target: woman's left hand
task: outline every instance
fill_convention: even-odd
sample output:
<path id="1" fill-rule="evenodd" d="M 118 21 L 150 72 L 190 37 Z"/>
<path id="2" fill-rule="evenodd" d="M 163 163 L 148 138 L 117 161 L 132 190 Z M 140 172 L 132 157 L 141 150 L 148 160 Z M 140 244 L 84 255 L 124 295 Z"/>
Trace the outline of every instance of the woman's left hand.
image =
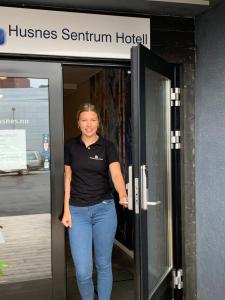
<path id="1" fill-rule="evenodd" d="M 127 208 L 128 206 L 128 201 L 127 197 L 124 197 L 120 198 L 119 202 L 123 207 Z"/>

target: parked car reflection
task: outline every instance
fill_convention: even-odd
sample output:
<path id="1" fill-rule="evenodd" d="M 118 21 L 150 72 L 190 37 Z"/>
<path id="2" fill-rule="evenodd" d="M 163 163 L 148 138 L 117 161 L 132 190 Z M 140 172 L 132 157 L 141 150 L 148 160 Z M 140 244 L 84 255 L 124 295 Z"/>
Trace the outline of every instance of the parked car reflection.
<path id="1" fill-rule="evenodd" d="M 0 170 L 1 175 L 2 174 L 9 173 L 15 173 L 15 172 L 20 175 L 25 175 L 29 173 L 31 171 L 39 170 L 43 169 L 44 161 L 42 156 L 40 152 L 38 151 L 27 150 L 26 153 L 27 164 L 27 168 L 25 169 L 19 169 L 21 170 L 16 169 L 4 170 Z"/>

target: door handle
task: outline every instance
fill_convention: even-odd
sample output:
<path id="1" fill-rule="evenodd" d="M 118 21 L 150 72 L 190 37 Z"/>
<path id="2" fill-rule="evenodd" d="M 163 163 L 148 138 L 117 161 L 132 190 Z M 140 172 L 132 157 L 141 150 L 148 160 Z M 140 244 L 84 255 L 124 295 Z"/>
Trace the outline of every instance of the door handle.
<path id="1" fill-rule="evenodd" d="M 143 210 L 147 210 L 148 208 L 148 206 L 156 206 L 160 204 L 162 202 L 160 201 L 148 201 L 148 191 L 149 193 L 148 184 L 148 167 L 145 165 L 141 165 L 141 205 Z"/>
<path id="2" fill-rule="evenodd" d="M 128 197 L 128 208 L 129 210 L 133 210 L 133 192 L 132 177 L 132 166 L 129 166 L 128 169 L 128 183 L 126 185 Z"/>

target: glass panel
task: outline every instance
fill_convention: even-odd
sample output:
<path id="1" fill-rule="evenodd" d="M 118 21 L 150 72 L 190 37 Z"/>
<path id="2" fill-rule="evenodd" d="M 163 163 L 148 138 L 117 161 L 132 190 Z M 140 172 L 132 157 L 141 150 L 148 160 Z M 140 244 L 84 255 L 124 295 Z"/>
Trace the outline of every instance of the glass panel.
<path id="1" fill-rule="evenodd" d="M 170 169 L 169 165 L 170 161 L 169 156 L 170 142 L 169 119 L 168 115 L 170 104 L 170 81 L 166 78 L 146 68 L 146 149 L 148 172 L 148 201 L 151 203 L 148 205 L 147 218 L 148 242 L 148 265 L 149 287 L 149 293 L 152 293 L 170 269 L 171 265 L 171 255 L 170 246 L 172 242 L 172 236 L 170 231 L 170 221 L 169 214 L 171 213 L 170 208 L 170 194 L 168 178 Z"/>
<path id="2" fill-rule="evenodd" d="M 0 77 L 0 227 L 2 225 L 0 243 L 0 259 L 11 265 L 5 269 L 3 276 L 0 276 L 0 283 L 3 284 L 34 280 L 52 277 L 51 264 L 51 226 L 50 203 L 50 175 L 49 164 L 50 158 L 49 135 L 49 102 L 48 79 L 22 78 L 12 78 Z"/>

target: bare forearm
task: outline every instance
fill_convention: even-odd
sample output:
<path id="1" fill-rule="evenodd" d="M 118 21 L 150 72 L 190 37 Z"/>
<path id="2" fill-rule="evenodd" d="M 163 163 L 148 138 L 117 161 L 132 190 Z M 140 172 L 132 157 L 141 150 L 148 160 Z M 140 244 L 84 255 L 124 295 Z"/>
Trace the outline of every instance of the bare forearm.
<path id="1" fill-rule="evenodd" d="M 112 178 L 114 186 L 119 195 L 120 200 L 122 198 L 123 198 L 127 196 L 126 192 L 125 185 L 122 174 L 118 174 L 116 175 Z"/>
<path id="2" fill-rule="evenodd" d="M 71 216 L 69 207 L 70 195 L 71 183 L 72 171 L 70 166 L 66 166 L 65 164 L 64 170 L 65 174 L 64 182 L 65 187 L 64 188 L 64 212 L 63 217 L 61 222 L 63 223 L 65 227 L 71 227 L 72 225 Z"/>
<path id="3" fill-rule="evenodd" d="M 66 179 L 68 180 L 65 180 L 65 187 L 64 202 L 64 210 L 67 210 L 69 208 L 70 192 L 70 180 Z"/>
<path id="4" fill-rule="evenodd" d="M 71 186 L 71 179 L 72 175 L 71 168 L 68 166 L 66 166 L 65 169 L 65 184 L 64 201 L 64 211 L 68 211 L 69 209 L 70 194 Z"/>

